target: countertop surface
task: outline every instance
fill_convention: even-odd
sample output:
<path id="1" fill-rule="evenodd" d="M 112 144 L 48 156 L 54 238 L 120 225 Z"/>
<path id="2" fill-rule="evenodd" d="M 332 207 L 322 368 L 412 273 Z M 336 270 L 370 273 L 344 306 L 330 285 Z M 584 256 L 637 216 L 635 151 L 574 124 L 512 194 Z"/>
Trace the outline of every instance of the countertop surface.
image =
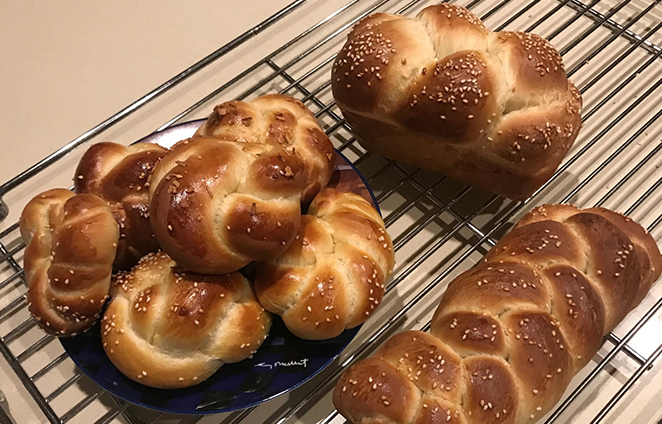
<path id="1" fill-rule="evenodd" d="M 0 131 L 3 149 L 0 171 L 0 181 L 4 182 L 212 52 L 289 4 L 291 0 L 198 1 L 194 3 L 168 0 L 129 1 L 61 2 L 7 0 L 0 3 L 0 76 L 1 80 L 0 111 L 3 117 Z M 237 64 L 245 68 L 252 64 L 246 56 L 246 62 Z"/>

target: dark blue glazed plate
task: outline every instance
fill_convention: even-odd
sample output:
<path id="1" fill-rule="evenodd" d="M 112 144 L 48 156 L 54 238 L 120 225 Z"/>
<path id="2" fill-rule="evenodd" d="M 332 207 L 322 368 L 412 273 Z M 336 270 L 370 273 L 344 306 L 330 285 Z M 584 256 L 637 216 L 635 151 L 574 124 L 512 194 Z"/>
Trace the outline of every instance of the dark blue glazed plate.
<path id="1" fill-rule="evenodd" d="M 251 407 L 293 390 L 317 374 L 334 361 L 342 351 L 356 335 L 360 327 L 345 331 L 337 338 L 321 341 L 308 341 L 297 338 L 289 332 L 279 317 L 275 316 L 270 334 L 253 358 L 234 364 L 224 366 L 206 381 L 190 388 L 169 390 L 151 388 L 135 382 L 118 371 L 107 357 L 102 346 L 100 324 L 98 323 L 86 333 L 72 339 L 60 339 L 64 348 L 75 363 L 86 375 L 113 395 L 132 403 L 156 410 L 180 414 L 207 414 L 225 412 Z M 343 191 L 351 191 L 363 196 L 379 211 L 374 195 L 363 178 L 347 158 L 337 152 L 335 171 L 329 185 Z M 177 125 L 153 134 L 138 141 L 156 143 L 168 148 L 182 139 L 190 137 L 204 120 L 198 120 Z"/>

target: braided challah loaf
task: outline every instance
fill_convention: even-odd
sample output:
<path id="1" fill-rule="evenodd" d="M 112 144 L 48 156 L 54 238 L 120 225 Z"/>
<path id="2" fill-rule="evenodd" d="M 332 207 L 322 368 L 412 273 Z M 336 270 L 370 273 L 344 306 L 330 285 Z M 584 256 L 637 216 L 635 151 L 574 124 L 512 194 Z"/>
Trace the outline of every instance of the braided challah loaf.
<path id="1" fill-rule="evenodd" d="M 98 196 L 107 201 L 120 228 L 120 238 L 114 265 L 118 269 L 128 269 L 147 253 L 158 249 L 158 244 L 152 232 L 149 220 L 148 179 L 152 171 L 167 149 L 153 143 L 138 143 L 128 147 L 116 143 L 104 142 L 91 146 L 82 157 L 77 168 L 74 180 L 76 193 L 90 193 Z"/>
<path id="2" fill-rule="evenodd" d="M 109 359 L 128 378 L 151 387 L 164 388 L 180 388 L 198 384 L 213 374 L 224 364 L 244 360 L 254 353 L 267 337 L 271 324 L 271 318 L 258 303 L 247 280 L 239 272 L 214 276 L 192 274 L 181 269 L 163 252 L 147 254 L 130 272 L 117 274 L 111 287 L 112 298 L 102 320 L 102 342 Z"/>
<path id="3" fill-rule="evenodd" d="M 353 193 L 343 193 L 327 187 L 317 195 L 311 204 L 307 215 L 303 215 L 301 227 L 295 241 L 284 255 L 270 261 L 258 264 L 255 287 L 258 300 L 268 310 L 282 316 L 287 328 L 300 338 L 315 340 L 332 338 L 343 332 L 364 322 L 377 307 L 382 298 L 386 281 L 393 269 L 394 255 L 391 240 L 377 211 L 362 197 Z"/>
<path id="4" fill-rule="evenodd" d="M 280 146 L 290 153 L 299 157 L 304 164 L 306 179 L 305 187 L 302 194 L 302 202 L 307 203 L 323 188 L 327 185 L 332 175 L 335 161 L 335 151 L 331 142 L 317 122 L 315 117 L 300 101 L 288 96 L 276 94 L 262 96 L 249 101 L 229 101 L 216 106 L 207 120 L 196 132 L 196 136 L 210 136 L 224 140 L 254 143 L 268 143 Z"/>
<path id="5" fill-rule="evenodd" d="M 272 144 L 225 141 L 209 137 L 195 137 L 176 144 L 162 159 L 153 172 L 150 181 L 150 219 L 154 233 L 160 245 L 178 264 L 191 271 L 206 274 L 219 274 L 236 271 L 252 261 L 272 259 L 285 252 L 294 239 L 299 227 L 301 216 L 300 197 L 305 184 L 304 164 L 299 158 Z"/>
<path id="6" fill-rule="evenodd" d="M 101 198 L 88 194 L 76 195 L 67 189 L 52 189 L 35 196 L 25 207 L 20 218 L 20 232 L 27 246 L 24 255 L 25 276 L 28 287 L 28 309 L 40 327 L 47 332 L 59 336 L 74 336 L 90 328 L 96 321 L 108 295 L 114 258 L 119 237 L 119 229 L 108 206 Z"/>
<path id="7" fill-rule="evenodd" d="M 340 413 L 355 423 L 413 423 L 442 422 L 480 424 L 485 423 L 531 423 L 537 421 L 559 400 L 572 378 L 598 351 L 603 336 L 613 329 L 644 297 L 662 269 L 662 258 L 654 239 L 640 226 L 628 218 L 601 208 L 582 210 L 566 205 L 553 205 L 538 208 L 524 217 L 488 254 L 478 266 L 463 273 L 450 283 L 433 318 L 430 334 L 414 331 L 398 334 L 385 343 L 373 357 L 355 364 L 341 377 L 334 394 L 334 402 Z"/>
<path id="8" fill-rule="evenodd" d="M 433 170 L 439 170 L 451 177 L 515 199 L 526 198 L 550 178 L 573 143 L 581 126 L 580 111 L 582 103 L 580 94 L 568 80 L 559 54 L 547 41 L 535 35 L 518 32 L 489 32 L 477 17 L 464 8 L 449 3 L 426 7 L 415 18 L 379 13 L 363 19 L 353 30 L 333 65 L 332 78 L 333 95 L 357 139 L 366 149 L 389 158 Z"/>

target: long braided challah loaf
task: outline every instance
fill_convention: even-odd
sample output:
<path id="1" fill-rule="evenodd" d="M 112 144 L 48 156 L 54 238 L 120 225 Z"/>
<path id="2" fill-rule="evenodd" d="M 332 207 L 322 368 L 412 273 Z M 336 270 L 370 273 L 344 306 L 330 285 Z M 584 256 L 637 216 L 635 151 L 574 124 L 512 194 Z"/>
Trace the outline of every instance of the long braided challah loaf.
<path id="1" fill-rule="evenodd" d="M 191 271 L 206 274 L 220 274 L 236 271 L 254 260 L 269 260 L 285 252 L 296 236 L 301 218 L 300 198 L 306 182 L 303 161 L 278 146 L 266 143 L 251 143 L 221 140 L 209 137 L 195 137 L 176 144 L 162 159 L 153 172 L 150 181 L 150 219 L 154 233 L 162 249 L 180 265 Z"/>
<path id="2" fill-rule="evenodd" d="M 353 193 L 344 193 L 327 187 L 317 195 L 311 204 L 307 215 L 303 215 L 301 226 L 295 241 L 285 254 L 270 261 L 258 264 L 255 285 L 258 300 L 268 310 L 281 316 L 288 329 L 301 338 L 312 340 L 328 339 L 337 336 L 347 328 L 353 328 L 362 323 L 375 311 L 382 299 L 385 283 L 392 271 L 394 264 L 394 254 L 391 240 L 377 211 L 362 197 Z"/>
<path id="3" fill-rule="evenodd" d="M 167 149 L 152 143 L 138 143 L 127 147 L 109 141 L 93 145 L 86 151 L 78 165 L 74 180 L 76 193 L 90 193 L 98 196 L 107 201 L 120 228 L 120 237 L 114 264 L 116 269 L 128 269 L 147 253 L 157 250 L 159 246 L 153 234 L 149 220 L 148 180 L 152 171 Z"/>
<path id="4" fill-rule="evenodd" d="M 161 388 L 180 388 L 199 384 L 213 374 L 224 364 L 244 360 L 256 351 L 266 338 L 271 326 L 271 317 L 258 303 L 248 282 L 239 272 L 210 276 L 195 274 L 183 270 L 163 252 L 146 254 L 130 272 L 120 273 L 114 278 L 111 290 L 112 298 L 102 320 L 102 342 L 107 355 L 116 367 L 129 378 L 145 385 Z"/>
<path id="5" fill-rule="evenodd" d="M 451 177 L 515 199 L 525 198 L 550 178 L 573 143 L 581 126 L 580 111 L 582 103 L 580 94 L 568 80 L 559 54 L 547 41 L 535 35 L 519 32 L 489 32 L 477 17 L 463 7 L 450 4 L 440 4 L 424 8 L 415 18 L 378 13 L 364 19 L 353 29 L 333 66 L 332 87 L 335 100 L 360 143 L 368 150 L 389 158 L 433 170 L 439 170 Z"/>
<path id="6" fill-rule="evenodd" d="M 74 336 L 90 328 L 96 321 L 109 292 L 112 269 L 119 237 L 119 229 L 107 204 L 101 199 L 90 194 L 76 195 L 67 189 L 53 189 L 39 194 L 26 205 L 20 219 L 20 232 L 27 246 L 24 255 L 25 276 L 28 287 L 28 309 L 40 327 L 47 332 L 59 336 Z"/>
<path id="7" fill-rule="evenodd" d="M 302 194 L 302 202 L 307 203 L 322 189 L 327 185 L 332 175 L 335 161 L 335 151 L 331 142 L 319 125 L 314 115 L 299 101 L 289 96 L 277 94 L 271 94 L 258 97 L 249 101 L 230 101 L 217 105 L 207 120 L 196 132 L 196 136 L 210 136 L 225 140 L 255 143 L 268 143 L 280 146 L 290 153 L 300 158 L 304 164 L 306 179 L 305 187 Z"/>
<path id="8" fill-rule="evenodd" d="M 395 335 L 370 358 L 355 364 L 341 377 L 334 394 L 334 402 L 340 413 L 355 423 L 417 423 L 440 422 L 480 424 L 487 423 L 533 423 L 555 405 L 573 377 L 598 351 L 603 336 L 613 329 L 644 297 L 662 269 L 662 258 L 654 239 L 638 224 L 619 214 L 600 208 L 582 210 L 566 205 L 552 205 L 539 208 L 523 217 L 514 229 L 492 248 L 482 263 L 460 275 L 450 283 L 433 318 L 430 333 L 411 331 Z"/>

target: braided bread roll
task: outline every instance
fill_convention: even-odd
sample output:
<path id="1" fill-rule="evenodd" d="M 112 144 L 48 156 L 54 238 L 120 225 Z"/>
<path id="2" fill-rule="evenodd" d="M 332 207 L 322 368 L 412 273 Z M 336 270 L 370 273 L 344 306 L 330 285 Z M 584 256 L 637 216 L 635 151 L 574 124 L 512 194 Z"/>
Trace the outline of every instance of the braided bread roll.
<path id="1" fill-rule="evenodd" d="M 163 252 L 146 254 L 130 272 L 120 273 L 113 279 L 112 298 L 102 320 L 102 342 L 109 359 L 126 377 L 145 385 L 158 388 L 181 388 L 199 384 L 217 371 L 223 364 L 241 361 L 253 354 L 267 337 L 271 324 L 271 318 L 258 303 L 247 280 L 238 272 L 223 275 L 207 276 L 185 272 Z"/>
<path id="2" fill-rule="evenodd" d="M 573 143 L 581 126 L 580 111 L 582 102 L 580 94 L 568 80 L 559 54 L 547 41 L 536 35 L 519 32 L 489 32 L 477 17 L 463 7 L 451 4 L 441 4 L 424 8 L 415 18 L 378 13 L 365 18 L 356 25 L 335 61 L 332 72 L 332 87 L 335 100 L 358 140 L 366 149 L 386 157 L 428 169 L 441 171 L 453 178 L 514 199 L 525 199 L 550 178 Z"/>
<path id="3" fill-rule="evenodd" d="M 613 329 L 644 297 L 662 269 L 662 258 L 654 240 L 641 226 L 622 215 L 600 208 L 582 210 L 566 205 L 542 206 L 523 217 L 511 232 L 492 248 L 482 263 L 460 275 L 449 284 L 433 317 L 430 334 L 411 331 L 395 335 L 370 358 L 353 365 L 341 378 L 334 393 L 334 402 L 340 413 L 354 423 L 407 423 L 440 422 L 479 424 L 486 423 L 531 423 L 537 421 L 557 403 L 573 377 L 597 353 L 604 335 Z"/>
<path id="4" fill-rule="evenodd" d="M 210 136 L 225 140 L 253 143 L 268 143 L 280 146 L 289 153 L 299 157 L 304 164 L 306 180 L 301 202 L 308 203 L 322 189 L 328 184 L 333 172 L 335 161 L 335 151 L 331 142 L 319 125 L 314 115 L 299 101 L 289 96 L 277 94 L 271 94 L 258 97 L 249 101 L 230 101 L 217 105 L 207 120 L 196 132 L 196 136 Z"/>
<path id="5" fill-rule="evenodd" d="M 379 213 L 362 197 L 353 193 L 344 193 L 327 187 L 315 197 L 302 221 L 296 240 L 283 256 L 257 265 L 255 288 L 258 299 L 266 309 L 281 316 L 288 329 L 298 337 L 311 340 L 329 339 L 339 335 L 346 329 L 355 327 L 363 323 L 377 307 L 382 298 L 386 281 L 393 270 L 394 262 L 393 246 Z"/>
<path id="6" fill-rule="evenodd" d="M 221 274 L 235 271 L 253 261 L 271 259 L 284 253 L 293 241 L 299 228 L 301 217 L 300 199 L 305 183 L 304 165 L 299 158 L 274 145 L 263 143 L 248 143 L 222 140 L 208 137 L 196 137 L 177 143 L 162 159 L 152 173 L 150 180 L 150 223 L 160 246 L 179 264 L 190 271 L 206 274 Z"/>
<path id="7" fill-rule="evenodd" d="M 28 287 L 28 309 L 40 328 L 53 335 L 71 337 L 87 330 L 96 322 L 108 294 L 111 276 L 120 230 L 104 200 L 89 194 L 76 195 L 67 189 L 52 189 L 38 195 L 27 204 L 22 213 L 20 220 L 21 235 L 27 246 L 24 255 L 25 276 Z"/>
<path id="8" fill-rule="evenodd" d="M 167 149 L 153 143 L 138 143 L 127 147 L 112 142 L 104 142 L 93 145 L 86 151 L 78 165 L 74 180 L 76 193 L 90 193 L 102 198 L 109 204 L 120 229 L 120 238 L 114 263 L 115 269 L 128 269 L 147 253 L 157 250 L 159 246 L 153 234 L 149 220 L 148 179 L 152 171 Z"/>

